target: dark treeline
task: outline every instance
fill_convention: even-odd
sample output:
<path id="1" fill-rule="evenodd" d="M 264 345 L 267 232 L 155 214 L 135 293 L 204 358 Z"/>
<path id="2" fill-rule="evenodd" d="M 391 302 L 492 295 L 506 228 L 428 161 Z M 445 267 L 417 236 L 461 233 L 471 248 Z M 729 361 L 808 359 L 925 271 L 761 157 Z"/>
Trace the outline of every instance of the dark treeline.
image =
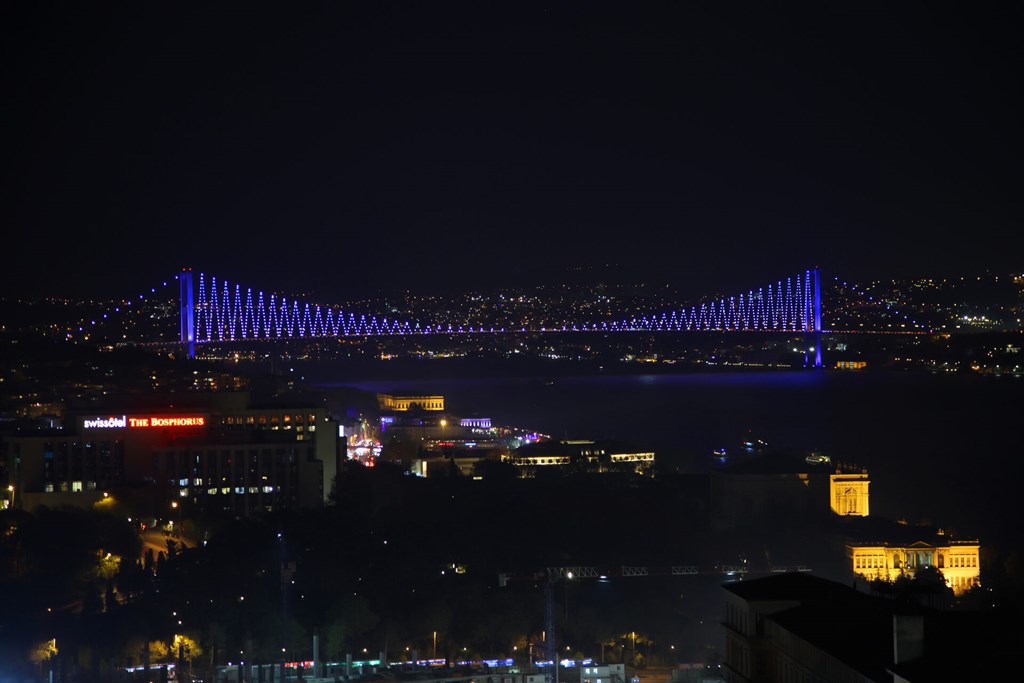
<path id="1" fill-rule="evenodd" d="M 143 664 L 148 653 L 150 664 L 184 655 L 198 669 L 244 657 L 268 662 L 312 657 L 312 634 L 317 633 L 324 658 L 387 654 L 389 659 L 434 655 L 440 657 L 493 656 L 541 655 L 544 624 L 543 571 L 550 566 L 674 563 L 682 549 L 695 562 L 702 515 L 695 498 L 666 483 L 647 481 L 641 487 L 615 478 L 518 480 L 497 467 L 484 482 L 458 477 L 421 480 L 386 462 L 372 469 L 352 464 L 338 477 L 330 505 L 321 510 L 271 514 L 260 520 L 203 519 L 194 526 L 208 537 L 193 547 L 171 541 L 169 553 L 143 552 L 136 521 L 123 504 L 94 510 L 50 509 L 2 512 L 0 646 L 5 667 L 21 665 L 21 675 L 61 661 L 61 671 L 77 671 L 76 680 L 103 680 L 120 667 Z M 581 584 L 560 596 L 558 640 L 592 656 L 604 644 L 624 657 L 622 634 L 659 639 L 667 644 L 672 624 L 666 615 L 638 608 L 635 598 L 602 602 Z M 175 644 L 186 643 L 188 652 L 176 651 Z M 510 578 L 500 587 L 499 573 Z"/>
<path id="2" fill-rule="evenodd" d="M 828 516 L 799 520 L 756 520 L 749 529 L 711 533 L 705 476 L 669 476 L 643 480 L 602 476 L 519 480 L 497 465 L 481 482 L 457 476 L 423 479 L 409 476 L 396 466 L 383 463 L 372 469 L 350 463 L 337 478 L 331 504 L 320 510 L 269 514 L 260 520 L 199 519 L 191 543 L 169 543 L 167 553 L 143 552 L 137 525 L 123 507 L 0 512 L 0 659 L 10 675 L 24 678 L 56 670 L 60 680 L 107 681 L 125 666 L 176 661 L 198 673 L 231 661 L 267 662 L 311 659 L 315 633 L 323 660 L 385 656 L 389 661 L 429 657 L 542 657 L 545 633 L 544 568 L 697 565 L 825 560 L 836 551 L 821 542 Z M 713 659 L 719 631 L 721 577 L 662 577 L 629 581 L 559 581 L 555 587 L 555 628 L 560 654 L 601 657 L 638 666 Z"/>

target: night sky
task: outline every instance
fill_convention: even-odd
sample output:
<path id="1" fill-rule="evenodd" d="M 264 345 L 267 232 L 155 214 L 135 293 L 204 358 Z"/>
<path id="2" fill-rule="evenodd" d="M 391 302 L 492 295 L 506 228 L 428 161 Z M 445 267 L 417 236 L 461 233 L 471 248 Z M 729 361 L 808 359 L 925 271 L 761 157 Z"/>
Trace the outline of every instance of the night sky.
<path id="1" fill-rule="evenodd" d="M 553 3 L 494 2 L 240 3 L 59 3 L 7 3 L 3 11 L 3 242 L 2 295 L 132 295 L 173 274 L 182 264 L 266 291 L 309 291 L 328 301 L 395 287 L 430 293 L 574 280 L 633 280 L 672 283 L 687 291 L 745 290 L 817 265 L 842 278 L 909 277 L 1023 269 L 1021 12 L 992 3 Z"/>

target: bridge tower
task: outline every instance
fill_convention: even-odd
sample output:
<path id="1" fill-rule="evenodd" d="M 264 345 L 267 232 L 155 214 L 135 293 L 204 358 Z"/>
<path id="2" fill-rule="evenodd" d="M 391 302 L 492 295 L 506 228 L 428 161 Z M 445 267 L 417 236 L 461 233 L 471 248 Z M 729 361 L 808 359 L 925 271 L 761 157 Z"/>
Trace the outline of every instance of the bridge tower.
<path id="1" fill-rule="evenodd" d="M 813 305 L 814 327 L 815 336 L 814 343 L 814 358 L 813 367 L 818 368 L 823 367 L 822 355 L 821 306 L 821 295 L 820 270 L 816 265 L 813 270 Z"/>
<path id="2" fill-rule="evenodd" d="M 194 312 L 195 312 L 194 301 L 193 274 L 191 268 L 182 268 L 179 278 L 180 290 L 180 341 L 190 359 L 194 359 L 195 351 Z"/>
<path id="3" fill-rule="evenodd" d="M 804 328 L 807 333 L 807 346 L 804 350 L 804 367 L 821 368 L 821 273 L 815 265 L 813 270 L 807 270 L 811 280 L 808 289 L 810 308 L 807 312 L 806 323 Z M 813 350 L 814 358 L 810 358 Z"/>

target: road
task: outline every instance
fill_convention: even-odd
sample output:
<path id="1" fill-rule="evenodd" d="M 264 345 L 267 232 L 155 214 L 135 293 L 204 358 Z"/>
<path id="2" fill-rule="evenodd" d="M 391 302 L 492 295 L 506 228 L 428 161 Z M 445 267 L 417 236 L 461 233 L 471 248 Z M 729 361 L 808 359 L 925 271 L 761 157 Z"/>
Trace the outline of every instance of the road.
<path id="1" fill-rule="evenodd" d="M 144 557 L 147 550 L 152 550 L 155 557 L 162 552 L 167 553 L 167 541 L 173 541 L 180 547 L 195 547 L 195 541 L 185 536 L 178 537 L 167 534 L 160 530 L 148 530 L 141 533 L 143 543 L 140 557 Z"/>

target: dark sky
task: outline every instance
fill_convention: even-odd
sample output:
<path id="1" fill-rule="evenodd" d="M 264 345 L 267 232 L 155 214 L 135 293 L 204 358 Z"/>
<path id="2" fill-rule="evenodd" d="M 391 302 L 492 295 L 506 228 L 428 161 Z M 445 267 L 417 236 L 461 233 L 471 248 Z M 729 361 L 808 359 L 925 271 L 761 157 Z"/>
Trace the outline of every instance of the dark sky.
<path id="1" fill-rule="evenodd" d="M 121 3 L 6 3 L 3 12 L 3 294 L 133 294 L 185 265 L 266 291 L 306 288 L 326 299 L 396 286 L 429 291 L 525 284 L 574 276 L 674 282 L 685 289 L 745 290 L 815 265 L 842 277 L 912 276 L 1023 269 L 1021 13 L 990 3 L 537 3 L 480 1 L 383 3 Z"/>

